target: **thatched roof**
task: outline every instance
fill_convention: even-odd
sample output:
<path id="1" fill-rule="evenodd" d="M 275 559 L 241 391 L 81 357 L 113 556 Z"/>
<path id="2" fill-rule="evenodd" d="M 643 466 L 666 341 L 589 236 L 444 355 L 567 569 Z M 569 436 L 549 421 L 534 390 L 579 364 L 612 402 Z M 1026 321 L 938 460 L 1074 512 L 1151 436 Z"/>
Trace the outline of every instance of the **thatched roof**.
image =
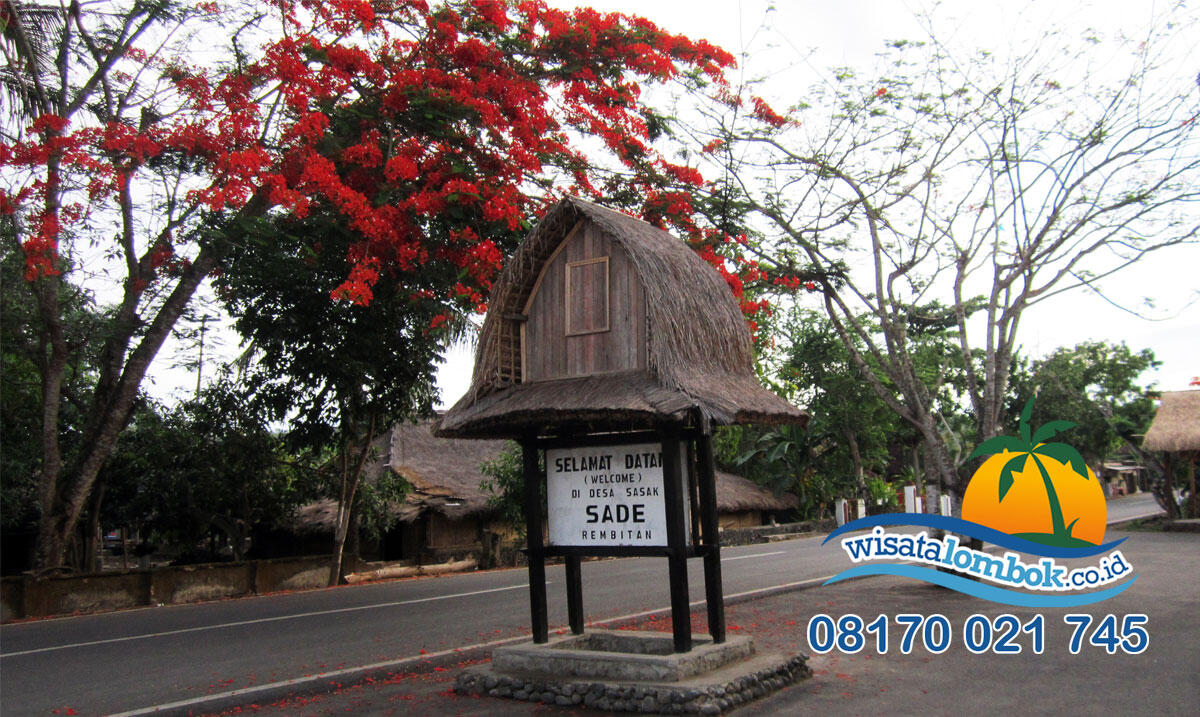
<path id="1" fill-rule="evenodd" d="M 1143 441 L 1143 448 L 1147 450 L 1176 452 L 1200 450 L 1200 390 L 1164 392 L 1161 397 L 1161 404 Z"/>
<path id="2" fill-rule="evenodd" d="M 475 440 L 439 438 L 433 435 L 431 422 L 398 424 L 380 442 L 381 455 L 392 469 L 407 479 L 413 488 L 403 503 L 390 505 L 389 509 L 401 522 L 412 522 L 423 512 L 434 511 L 454 520 L 483 517 L 490 513 L 487 503 L 491 496 L 479 487 L 485 477 L 481 471 L 481 464 L 498 458 L 507 443 L 502 440 Z M 729 512 L 751 510 L 783 510 L 797 506 L 797 497 L 787 494 L 781 497 L 743 477 L 716 471 L 716 495 L 719 512 Z M 298 511 L 295 523 L 303 531 L 331 531 L 336 520 L 337 506 L 333 499 L 323 499 L 304 506 Z"/>
<path id="3" fill-rule="evenodd" d="M 501 440 L 469 440 L 434 437 L 431 432 L 432 423 L 427 421 L 419 423 L 404 423 L 393 428 L 389 466 L 413 486 L 413 492 L 407 497 L 410 503 L 417 501 L 422 505 L 434 509 L 453 519 L 486 513 L 489 494 L 480 489 L 480 483 L 485 477 L 481 471 L 481 464 L 498 458 L 506 443 Z"/>
<path id="4" fill-rule="evenodd" d="M 718 470 L 715 474 L 716 478 L 716 499 L 719 512 L 733 512 L 755 510 L 778 511 L 797 507 L 799 503 L 798 497 L 792 494 L 777 496 L 768 489 L 753 482 L 746 478 Z"/>
<path id="5" fill-rule="evenodd" d="M 736 300 L 719 274 L 678 238 L 639 219 L 575 198 L 566 198 L 550 210 L 507 263 L 492 291 L 489 310 L 480 337 L 470 390 L 442 419 L 438 429 L 441 435 L 468 437 L 514 437 L 551 426 L 581 431 L 638 428 L 678 425 L 696 408 L 716 424 L 806 422 L 806 414 L 758 384 L 754 371 L 750 334 Z M 520 319 L 542 269 L 574 226 L 580 221 L 590 221 L 629 255 L 646 298 L 647 340 L 646 369 L 574 378 L 520 383 L 520 371 L 512 370 L 513 357 L 520 357 Z"/>

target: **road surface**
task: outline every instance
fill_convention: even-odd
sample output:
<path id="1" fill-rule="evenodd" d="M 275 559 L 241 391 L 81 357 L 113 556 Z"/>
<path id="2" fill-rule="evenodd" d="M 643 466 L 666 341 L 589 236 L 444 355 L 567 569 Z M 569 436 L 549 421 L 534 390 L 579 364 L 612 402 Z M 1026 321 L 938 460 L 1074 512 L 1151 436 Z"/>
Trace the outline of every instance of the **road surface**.
<path id="1" fill-rule="evenodd" d="M 0 712 L 9 717 L 75 710 L 79 715 L 135 712 L 243 688 L 527 635 L 529 622 L 526 571 L 514 568 L 181 606 L 175 606 L 12 624 L 0 628 Z M 846 559 L 833 543 L 822 547 L 821 536 L 722 549 L 725 596 L 809 581 L 817 583 L 847 567 Z M 665 559 L 640 558 L 584 562 L 582 571 L 587 620 L 601 621 L 669 606 Z M 1143 494 L 1109 502 L 1109 523 L 1161 512 L 1151 497 Z M 561 565 L 547 568 L 551 626 L 566 624 L 564 577 Z M 690 593 L 692 601 L 704 598 L 700 560 L 689 561 Z"/>

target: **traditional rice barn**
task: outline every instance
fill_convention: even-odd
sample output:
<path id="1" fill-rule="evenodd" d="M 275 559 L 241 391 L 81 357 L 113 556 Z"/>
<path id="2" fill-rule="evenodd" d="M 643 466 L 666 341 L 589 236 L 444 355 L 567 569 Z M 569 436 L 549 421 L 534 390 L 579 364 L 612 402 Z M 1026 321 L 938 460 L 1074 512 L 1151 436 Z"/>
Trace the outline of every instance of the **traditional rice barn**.
<path id="1" fill-rule="evenodd" d="M 514 437 L 551 427 L 560 432 L 586 432 L 679 425 L 698 411 L 715 424 L 805 422 L 806 414 L 760 386 L 754 374 L 750 335 L 739 306 L 719 274 L 678 238 L 641 220 L 576 198 L 566 198 L 551 209 L 509 261 L 495 285 L 478 346 L 472 382 L 467 394 L 442 418 L 437 432 L 446 437 Z"/>
<path id="2" fill-rule="evenodd" d="M 1196 492 L 1195 462 L 1200 450 L 1200 390 L 1162 392 L 1161 404 L 1143 441 L 1143 450 L 1166 452 L 1165 469 L 1168 493 L 1172 498 L 1168 506 L 1168 518 L 1179 518 L 1179 508 L 1184 507 L 1189 517 L 1200 517 L 1200 498 Z M 1188 469 L 1188 485 L 1190 497 L 1185 506 L 1179 506 L 1174 499 L 1174 475 L 1177 463 L 1186 462 Z"/>
<path id="3" fill-rule="evenodd" d="M 568 616 L 572 634 L 583 635 L 584 621 L 580 557 L 585 554 L 662 555 L 668 559 L 674 652 L 692 650 L 686 557 L 703 556 L 709 632 L 715 644 L 725 641 L 724 606 L 721 591 L 718 516 L 711 448 L 712 424 L 806 422 L 807 415 L 759 385 L 754 370 L 750 333 L 735 298 L 718 272 L 676 237 L 645 222 L 576 198 L 566 198 L 550 209 L 509 260 L 493 288 L 468 392 L 441 419 L 437 433 L 452 438 L 513 438 L 521 440 L 533 642 L 548 642 L 544 560 L 547 555 L 565 555 Z M 567 488 L 567 480 L 545 474 L 552 545 L 545 545 L 535 482 L 541 479 L 537 464 L 544 445 L 549 466 L 550 441 L 609 440 L 619 443 L 640 431 L 661 443 L 661 469 L 661 493 L 648 485 L 649 517 L 630 521 L 632 507 L 618 501 L 629 496 L 611 490 Z M 631 439 L 614 449 L 632 469 Z M 695 545 L 690 545 L 686 514 L 689 505 L 700 520 L 692 522 Z M 560 450 L 583 450 L 578 444 Z"/>

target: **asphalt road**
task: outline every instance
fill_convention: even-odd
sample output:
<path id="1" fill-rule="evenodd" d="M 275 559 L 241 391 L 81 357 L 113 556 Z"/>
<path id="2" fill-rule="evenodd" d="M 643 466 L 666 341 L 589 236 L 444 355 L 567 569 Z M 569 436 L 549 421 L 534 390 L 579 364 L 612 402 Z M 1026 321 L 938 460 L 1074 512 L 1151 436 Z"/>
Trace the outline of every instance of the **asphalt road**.
<path id="1" fill-rule="evenodd" d="M 0 711 L 6 716 L 53 713 L 106 714 L 133 712 L 248 687 L 527 635 L 529 619 L 526 573 L 520 569 L 480 572 L 181 606 L 176 606 L 13 624 L 0 628 Z M 727 548 L 722 552 L 725 596 L 807 581 L 819 581 L 847 567 L 844 558 L 832 544 L 821 548 L 822 536 L 758 545 Z M 584 562 L 583 571 L 585 610 L 590 621 L 600 621 L 669 606 L 665 560 L 643 558 Z M 1134 496 L 1109 502 L 1110 523 L 1158 512 L 1150 496 Z M 547 568 L 551 625 L 566 623 L 563 571 L 558 565 Z M 689 561 L 691 600 L 703 598 L 702 570 L 699 561 Z"/>

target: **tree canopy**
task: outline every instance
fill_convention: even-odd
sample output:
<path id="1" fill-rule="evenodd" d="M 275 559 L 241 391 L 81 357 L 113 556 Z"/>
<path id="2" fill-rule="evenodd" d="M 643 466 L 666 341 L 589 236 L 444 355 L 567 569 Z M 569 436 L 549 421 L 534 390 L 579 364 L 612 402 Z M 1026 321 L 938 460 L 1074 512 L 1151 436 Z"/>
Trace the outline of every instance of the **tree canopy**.
<path id="1" fill-rule="evenodd" d="M 331 299 L 366 306 L 383 283 L 438 264 L 455 273 L 454 285 L 433 289 L 433 328 L 480 309 L 502 260 L 504 241 L 558 195 L 572 191 L 694 230 L 680 187 L 693 187 L 702 180 L 694 168 L 672 162 L 654 146 L 668 120 L 640 100 L 642 83 L 720 84 L 733 58 L 713 46 L 665 32 L 642 18 L 495 0 L 401 1 L 383 4 L 363 0 L 202 3 L 126 1 L 97 6 L 5 2 L 4 50 L 10 71 L 2 77 L 13 101 L 2 121 L 0 212 L 12 217 L 25 257 L 27 288 L 35 298 L 45 357 L 42 382 L 41 519 L 37 564 L 44 569 L 62 564 L 65 537 L 72 532 L 97 475 L 128 419 L 146 370 L 197 291 L 264 218 L 332 211 L 355 237 L 346 252 L 347 273 L 330 291 Z M 64 456 L 58 435 L 68 343 L 63 328 L 63 296 L 72 280 L 58 259 L 76 247 L 106 258 L 108 322 L 96 336 L 99 369 L 95 389 L 85 400 L 86 427 L 78 456 Z"/>
<path id="2" fill-rule="evenodd" d="M 1013 376 L 1013 407 L 1036 396 L 1032 418 L 1039 426 L 1055 420 L 1069 421 L 1077 425 L 1071 430 L 1069 441 L 1094 468 L 1111 458 L 1122 445 L 1148 429 L 1155 413 L 1154 402 L 1144 376 L 1159 365 L 1150 349 L 1135 352 L 1123 344 L 1096 341 L 1057 349 L 1041 359 L 1020 363 Z"/>
<path id="3" fill-rule="evenodd" d="M 977 442 L 998 434 L 1006 413 L 1011 367 L 1020 347 L 1018 330 L 1027 309 L 1077 287 L 1103 288 L 1103 281 L 1150 253 L 1197 243 L 1200 222 L 1194 207 L 1200 198 L 1200 138 L 1195 127 L 1200 105 L 1195 69 L 1172 54 L 1195 28 L 1193 18 L 1171 8 L 1138 38 L 1111 41 L 1103 73 L 1088 60 L 1098 40 L 1086 31 L 1073 38 L 1057 28 L 1046 28 L 1044 41 L 1011 53 L 953 51 L 939 42 L 935 28 L 924 42 L 895 41 L 884 50 L 878 74 L 842 67 L 831 84 L 812 87 L 787 113 L 743 106 L 736 92 L 712 106 L 694 131 L 708 139 L 707 155 L 726 177 L 714 190 L 760 231 L 746 248 L 778 285 L 810 280 L 820 286 L 824 307 L 852 358 L 879 397 L 923 436 L 930 466 L 948 489 L 959 488 L 961 480 L 936 399 L 942 372 L 921 373 L 914 340 L 921 325 L 955 327 L 958 356 L 943 368 L 963 372 Z"/>

